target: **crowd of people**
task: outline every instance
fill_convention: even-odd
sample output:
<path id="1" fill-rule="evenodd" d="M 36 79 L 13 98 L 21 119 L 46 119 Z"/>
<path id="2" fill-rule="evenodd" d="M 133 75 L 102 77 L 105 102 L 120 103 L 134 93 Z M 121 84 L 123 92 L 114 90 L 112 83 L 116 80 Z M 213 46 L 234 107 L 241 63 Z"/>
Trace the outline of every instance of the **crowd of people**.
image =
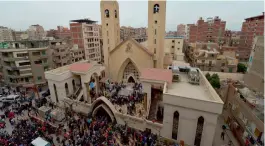
<path id="1" fill-rule="evenodd" d="M 142 91 L 142 84 L 140 83 L 134 83 L 133 87 L 132 85 L 132 90 L 125 89 L 127 86 L 121 82 L 122 83 L 115 83 L 111 82 L 104 86 L 102 86 L 100 91 L 101 91 L 99 96 L 104 96 L 108 98 L 114 105 L 118 105 L 121 106 L 126 104 L 127 106 L 127 114 L 134 115 L 132 114 L 136 113 L 136 109 L 135 105 L 138 103 L 144 102 L 143 101 L 144 97 L 144 93 Z M 119 94 L 121 90 L 127 90 L 127 95 L 121 94 Z"/>

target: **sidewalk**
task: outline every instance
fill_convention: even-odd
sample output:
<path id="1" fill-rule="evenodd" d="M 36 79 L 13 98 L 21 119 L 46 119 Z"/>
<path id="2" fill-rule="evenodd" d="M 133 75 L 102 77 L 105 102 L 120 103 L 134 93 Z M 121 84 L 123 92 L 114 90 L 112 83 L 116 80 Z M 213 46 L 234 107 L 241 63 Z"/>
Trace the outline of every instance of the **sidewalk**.
<path id="1" fill-rule="evenodd" d="M 221 133 L 223 130 L 222 131 L 222 126 L 224 123 L 224 119 L 222 115 L 221 114 L 218 118 L 218 121 L 215 133 L 214 141 L 213 142 L 213 146 L 226 146 L 226 145 L 228 146 L 228 144 L 230 140 L 232 141 L 232 145 L 230 146 L 239 146 L 239 144 L 237 140 L 234 136 L 232 132 L 230 130 L 226 130 L 224 140 L 221 139 Z"/>

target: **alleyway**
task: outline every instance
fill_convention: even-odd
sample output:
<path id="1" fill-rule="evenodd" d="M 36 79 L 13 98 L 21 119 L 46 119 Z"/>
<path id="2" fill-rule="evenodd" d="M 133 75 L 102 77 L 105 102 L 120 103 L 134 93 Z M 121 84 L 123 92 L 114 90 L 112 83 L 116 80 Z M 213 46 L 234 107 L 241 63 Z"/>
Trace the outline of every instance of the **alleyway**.
<path id="1" fill-rule="evenodd" d="M 238 142 L 231 131 L 230 130 L 226 130 L 225 136 L 223 141 L 221 138 L 221 133 L 223 130 L 222 131 L 222 126 L 224 123 L 224 119 L 222 115 L 221 114 L 218 118 L 218 121 L 215 133 L 214 141 L 213 142 L 213 146 L 228 146 L 228 144 L 230 140 L 232 141 L 232 145 L 230 146 L 239 146 L 239 143 Z"/>

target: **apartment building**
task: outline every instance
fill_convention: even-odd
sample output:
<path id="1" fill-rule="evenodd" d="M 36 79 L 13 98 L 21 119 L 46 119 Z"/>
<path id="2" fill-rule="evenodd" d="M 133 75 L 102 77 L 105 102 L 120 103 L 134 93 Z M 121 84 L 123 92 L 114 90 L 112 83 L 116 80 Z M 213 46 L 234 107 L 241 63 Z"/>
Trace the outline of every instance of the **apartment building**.
<path id="1" fill-rule="evenodd" d="M 130 37 L 134 38 L 137 42 L 142 42 L 147 40 L 147 28 L 143 27 L 137 28 L 122 26 L 120 29 L 120 33 L 121 41 L 128 39 Z"/>
<path id="2" fill-rule="evenodd" d="M 176 34 L 177 36 L 181 36 L 185 37 L 186 35 L 185 31 L 186 29 L 186 25 L 184 24 L 181 24 L 177 25 L 177 30 Z"/>
<path id="3" fill-rule="evenodd" d="M 182 61 L 184 60 L 183 45 L 184 47 L 184 37 L 178 36 L 179 37 L 175 36 L 176 37 L 165 37 L 165 46 L 164 50 L 166 54 L 170 54 L 171 55 L 173 60 Z"/>
<path id="4" fill-rule="evenodd" d="M 27 38 L 25 37 L 29 37 L 28 36 L 26 31 L 13 31 L 12 33 L 14 41 L 20 41 Z"/>
<path id="5" fill-rule="evenodd" d="M 50 41 L 50 47 L 52 54 L 52 68 L 57 68 L 62 66 L 67 65 L 71 63 L 71 56 L 70 51 L 72 47 L 71 43 L 69 39 L 55 39 L 57 40 Z"/>
<path id="6" fill-rule="evenodd" d="M 78 45 L 74 44 L 70 50 L 71 61 L 72 63 L 80 61 L 85 59 L 84 53 L 85 54 L 83 49 L 79 48 L 78 49 Z"/>
<path id="7" fill-rule="evenodd" d="M 51 68 L 51 54 L 49 47 L 49 42 L 45 40 L 41 40 L 35 41 L 31 40 L 29 41 L 16 41 L 4 42 L 3 41 L 4 45 L 0 45 L 1 62 L 2 68 L 2 73 L 4 82 L 10 85 L 18 87 L 32 87 L 37 84 L 38 85 L 46 84 L 46 80 L 43 73 Z"/>
<path id="8" fill-rule="evenodd" d="M 78 45 L 78 48 L 83 49 L 85 54 L 84 53 L 86 61 L 87 60 L 91 60 L 99 62 L 101 62 L 101 57 L 99 33 L 99 27 L 100 27 L 95 21 L 87 19 L 80 19 L 78 20 L 71 20 L 70 23 L 70 27 L 71 33 L 72 43 Z"/>
<path id="9" fill-rule="evenodd" d="M 241 145 L 245 145 L 246 141 L 249 141 L 249 144 L 252 145 L 262 146 L 264 143 L 264 98 L 263 94 L 260 94 L 254 91 L 247 87 L 249 85 L 238 82 L 240 81 L 226 80 L 221 82 L 221 88 L 219 94 L 224 103 L 224 107 L 223 114 L 225 121 L 229 128 L 237 139 Z"/>
<path id="10" fill-rule="evenodd" d="M 41 40 L 45 38 L 46 36 L 46 32 L 43 27 L 44 26 L 42 26 L 38 24 L 34 25 L 29 26 L 28 30 L 27 28 L 28 39 L 31 40 Z"/>
<path id="11" fill-rule="evenodd" d="M 236 31 L 226 30 L 225 33 L 223 41 L 223 45 L 237 47 L 239 44 L 240 36 L 240 32 Z"/>
<path id="12" fill-rule="evenodd" d="M 6 27 L 0 26 L 0 42 L 8 41 L 12 41 L 15 39 L 13 37 L 12 30 Z"/>
<path id="13" fill-rule="evenodd" d="M 226 55 L 225 54 L 227 53 L 222 52 L 221 54 L 219 51 L 219 45 L 216 43 L 191 43 L 187 48 L 185 51 L 187 61 L 191 64 L 191 66 L 197 67 L 204 71 L 208 71 L 227 72 L 236 72 L 237 70 L 237 68 L 238 60 L 232 56 Z"/>
<path id="14" fill-rule="evenodd" d="M 251 53 L 248 64 L 248 70 L 244 77 L 244 81 L 250 88 L 256 90 L 254 91 L 260 92 L 264 94 L 264 36 L 256 36 L 254 40 L 253 46 L 251 52 Z"/>
<path id="15" fill-rule="evenodd" d="M 242 62 L 247 62 L 249 59 L 253 42 L 255 36 L 260 36 L 264 35 L 264 11 L 262 15 L 246 18 L 242 25 L 239 48 L 238 52 L 239 56 L 239 60 Z"/>
<path id="16" fill-rule="evenodd" d="M 69 28 L 61 26 L 57 26 L 57 27 L 56 31 L 55 29 L 51 29 L 47 31 L 47 37 L 52 37 L 56 39 L 60 39 L 71 38 L 71 32 Z"/>
<path id="17" fill-rule="evenodd" d="M 207 18 L 206 22 L 202 17 L 198 20 L 196 25 L 194 24 L 188 24 L 187 27 L 187 42 L 191 43 L 200 42 L 211 42 L 220 43 L 224 37 L 226 24 L 226 21 L 221 20 L 218 16 L 217 16 L 213 18 L 211 17 Z"/>

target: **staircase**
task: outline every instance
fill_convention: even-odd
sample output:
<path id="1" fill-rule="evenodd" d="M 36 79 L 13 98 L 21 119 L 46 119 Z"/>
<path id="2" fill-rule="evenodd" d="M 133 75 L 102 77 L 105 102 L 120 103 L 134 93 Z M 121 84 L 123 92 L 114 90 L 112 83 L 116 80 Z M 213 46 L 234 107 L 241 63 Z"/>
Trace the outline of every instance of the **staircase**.
<path id="1" fill-rule="evenodd" d="M 157 93 L 154 98 L 152 98 L 151 102 L 151 106 L 150 107 L 148 119 L 151 120 L 156 120 L 157 108 L 159 100 L 159 96 Z"/>
<path id="2" fill-rule="evenodd" d="M 79 96 L 81 98 L 80 93 L 82 93 L 83 92 L 82 87 L 80 87 L 74 92 L 73 97 L 74 99 L 78 99 Z M 82 92 L 81 91 L 82 91 Z M 82 94 L 81 94 L 82 95 Z"/>

